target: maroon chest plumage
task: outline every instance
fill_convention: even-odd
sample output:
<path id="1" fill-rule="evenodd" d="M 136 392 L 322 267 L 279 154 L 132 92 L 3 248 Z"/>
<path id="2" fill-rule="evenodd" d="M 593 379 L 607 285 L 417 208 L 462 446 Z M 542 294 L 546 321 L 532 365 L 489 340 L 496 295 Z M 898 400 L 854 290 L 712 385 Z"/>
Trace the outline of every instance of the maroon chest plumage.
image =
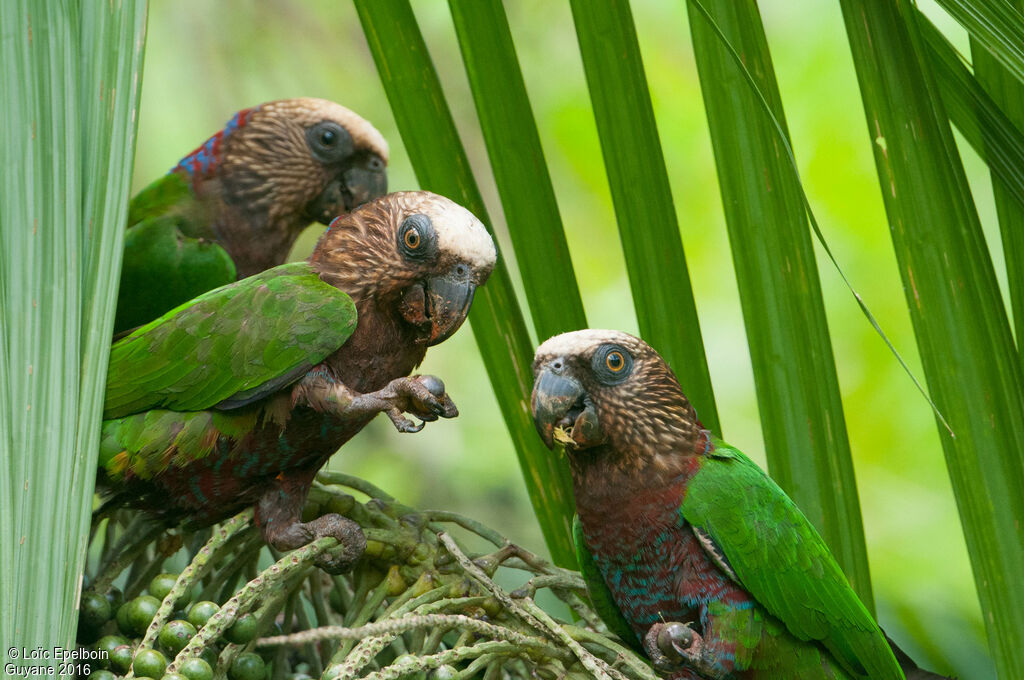
<path id="1" fill-rule="evenodd" d="M 685 491 L 685 477 L 681 476 L 658 489 L 639 489 L 598 499 L 576 498 L 584 536 L 588 547 L 619 609 L 638 636 L 642 636 L 651 625 L 659 621 L 698 622 L 702 606 L 712 601 L 745 599 L 749 596 L 727 577 L 707 555 L 680 511 Z"/>

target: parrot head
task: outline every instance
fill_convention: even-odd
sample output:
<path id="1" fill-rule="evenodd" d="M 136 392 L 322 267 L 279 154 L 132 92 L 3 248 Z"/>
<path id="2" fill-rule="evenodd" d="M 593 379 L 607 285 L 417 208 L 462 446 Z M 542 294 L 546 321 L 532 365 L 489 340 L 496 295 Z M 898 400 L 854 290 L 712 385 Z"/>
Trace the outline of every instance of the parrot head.
<path id="1" fill-rule="evenodd" d="M 641 339 L 620 331 L 589 329 L 561 334 L 548 339 L 536 351 L 533 367 L 535 382 L 531 398 L 531 408 L 538 433 L 549 448 L 560 442 L 575 464 L 612 452 L 617 456 L 638 458 L 655 451 L 669 451 L 677 441 L 688 440 L 702 428 L 671 369 L 657 352 Z"/>
<path id="2" fill-rule="evenodd" d="M 428 346 L 438 344 L 452 335 L 466 319 L 476 288 L 487 280 L 496 262 L 494 242 L 482 223 L 468 210 L 446 198 L 429 192 L 417 191 L 388 194 L 334 220 L 315 248 L 310 261 L 324 280 L 350 294 L 363 316 L 361 305 L 374 304 L 378 309 L 392 310 L 414 329 L 415 341 Z"/>
<path id="3" fill-rule="evenodd" d="M 238 112 L 224 129 L 182 160 L 174 170 L 187 172 L 200 193 L 222 192 L 225 202 L 251 213 L 266 212 L 269 222 L 294 230 L 316 220 L 326 225 L 335 217 L 385 193 L 388 146 L 382 135 L 368 122 L 350 110 L 331 101 L 312 97 L 273 101 Z"/>

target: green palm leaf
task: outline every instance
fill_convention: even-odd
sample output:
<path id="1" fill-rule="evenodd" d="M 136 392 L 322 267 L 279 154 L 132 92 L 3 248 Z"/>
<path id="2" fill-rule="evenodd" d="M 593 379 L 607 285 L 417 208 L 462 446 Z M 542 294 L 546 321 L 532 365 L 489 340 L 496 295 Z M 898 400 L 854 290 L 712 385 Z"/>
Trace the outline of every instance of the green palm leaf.
<path id="1" fill-rule="evenodd" d="M 1024 677 L 1024 657 L 1016 633 L 1024 628 L 1024 585 L 1019 578 L 1024 568 L 1024 440 L 1024 378 L 974 205 L 944 111 L 930 72 L 923 67 L 924 48 L 911 2 L 877 3 L 869 11 L 857 0 L 841 0 L 872 138 L 878 172 L 913 323 L 928 384 L 936 404 L 947 417 L 955 435 L 939 430 L 960 512 L 996 664 L 1001 677 Z"/>
<path id="2" fill-rule="evenodd" d="M 0 445 L 0 638 L 11 647 L 71 647 L 92 499 L 102 397 L 133 155 L 146 16 L 146 2 L 126 1 L 74 4 L 14 0 L 0 4 L 4 38 L 0 43 L 3 137 L 0 160 L 4 168 L 0 206 Z"/>
<path id="3" fill-rule="evenodd" d="M 785 118 L 757 5 L 721 0 L 703 1 L 701 11 L 691 11 L 691 30 L 710 130 L 752 361 L 770 472 L 821 532 L 866 606 L 873 605 L 859 501 L 820 285 L 799 180 L 779 137 L 776 121 L 783 127 Z M 761 109 L 757 93 L 752 92 L 722 38 L 746 57 L 745 64 L 775 115 L 774 122 Z"/>
<path id="4" fill-rule="evenodd" d="M 489 220 L 424 43 L 407 0 L 355 0 L 358 12 L 397 122 L 422 188 L 448 196 L 466 206 L 487 224 Z M 528 406 L 532 385 L 531 365 L 533 350 L 505 263 L 500 260 L 489 282 L 478 293 L 469 318 L 509 431 L 517 451 L 535 512 L 554 560 L 565 567 L 576 564 L 571 541 L 571 520 L 574 510 L 571 481 L 565 464 L 547 451 L 535 433 Z"/>

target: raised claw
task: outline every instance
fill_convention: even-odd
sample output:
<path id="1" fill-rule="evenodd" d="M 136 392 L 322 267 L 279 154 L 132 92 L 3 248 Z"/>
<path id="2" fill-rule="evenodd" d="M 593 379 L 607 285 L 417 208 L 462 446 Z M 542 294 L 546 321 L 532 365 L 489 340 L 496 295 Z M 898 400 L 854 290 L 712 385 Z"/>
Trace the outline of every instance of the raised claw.
<path id="1" fill-rule="evenodd" d="M 419 375 L 414 377 L 409 381 L 422 389 L 416 390 L 417 394 L 413 395 L 415 399 L 428 408 L 434 415 L 446 418 L 455 418 L 458 414 L 458 410 L 451 398 L 447 395 L 443 381 L 438 377 L 431 375 Z"/>
<path id="2" fill-rule="evenodd" d="M 731 676 L 731 669 L 722 665 L 719 660 L 713 657 L 702 636 L 687 624 L 676 622 L 655 623 L 644 637 L 643 646 L 655 669 L 662 673 L 674 674 L 687 669 L 708 680 L 724 680 Z"/>

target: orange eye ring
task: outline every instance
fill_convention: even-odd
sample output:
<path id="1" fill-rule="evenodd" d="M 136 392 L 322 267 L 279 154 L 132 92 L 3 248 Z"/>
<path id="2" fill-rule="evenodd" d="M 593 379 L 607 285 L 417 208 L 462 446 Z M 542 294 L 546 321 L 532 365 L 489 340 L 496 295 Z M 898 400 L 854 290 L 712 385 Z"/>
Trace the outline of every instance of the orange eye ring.
<path id="1" fill-rule="evenodd" d="M 626 362 L 621 352 L 616 350 L 608 353 L 605 358 L 605 364 L 609 371 L 613 373 L 619 373 L 625 368 Z"/>
<path id="2" fill-rule="evenodd" d="M 412 250 L 417 249 L 421 244 L 422 239 L 418 231 L 414 228 L 409 228 L 405 233 L 403 237 L 403 241 L 406 247 Z"/>

